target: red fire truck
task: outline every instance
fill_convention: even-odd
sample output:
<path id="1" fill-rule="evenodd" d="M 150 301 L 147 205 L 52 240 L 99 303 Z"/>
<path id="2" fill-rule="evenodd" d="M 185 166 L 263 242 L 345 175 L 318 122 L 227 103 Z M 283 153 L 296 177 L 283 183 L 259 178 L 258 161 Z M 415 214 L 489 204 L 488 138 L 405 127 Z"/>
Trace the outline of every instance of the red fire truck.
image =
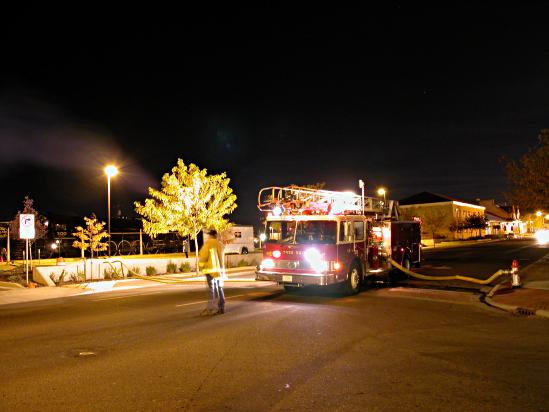
<path id="1" fill-rule="evenodd" d="M 341 285 L 348 294 L 357 293 L 365 282 L 375 276 L 388 275 L 392 269 L 389 260 L 389 256 L 401 264 L 408 260 L 408 265 L 419 262 L 419 239 L 416 235 L 399 240 L 400 226 L 396 236 L 391 237 L 391 229 L 394 224 L 399 224 L 397 202 L 362 196 L 349 192 L 339 192 L 290 186 L 286 187 L 269 187 L 261 189 L 258 196 L 258 208 L 266 214 L 265 239 L 263 246 L 263 259 L 257 270 L 257 278 L 274 281 L 282 285 L 287 290 L 310 285 L 324 286 Z M 419 223 L 414 230 L 414 221 L 410 223 L 402 233 L 419 235 Z"/>

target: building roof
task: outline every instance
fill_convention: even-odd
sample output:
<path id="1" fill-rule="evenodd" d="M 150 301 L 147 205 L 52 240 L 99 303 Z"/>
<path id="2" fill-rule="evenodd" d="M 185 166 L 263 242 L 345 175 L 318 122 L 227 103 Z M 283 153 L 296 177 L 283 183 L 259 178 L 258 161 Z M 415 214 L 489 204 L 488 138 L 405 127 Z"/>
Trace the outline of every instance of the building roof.
<path id="1" fill-rule="evenodd" d="M 403 199 L 398 202 L 400 206 L 420 204 L 449 202 L 454 201 L 464 203 L 468 203 L 472 205 L 476 205 L 474 202 L 463 200 L 440 194 L 424 191 L 425 192 L 418 193 Z"/>
<path id="2" fill-rule="evenodd" d="M 494 217 L 493 221 L 497 219 L 504 220 L 513 220 L 513 212 L 505 209 L 509 209 L 501 206 L 496 203 L 494 199 L 488 199 L 486 200 L 481 200 L 480 203 L 481 205 L 486 207 L 485 213 L 490 215 Z"/>

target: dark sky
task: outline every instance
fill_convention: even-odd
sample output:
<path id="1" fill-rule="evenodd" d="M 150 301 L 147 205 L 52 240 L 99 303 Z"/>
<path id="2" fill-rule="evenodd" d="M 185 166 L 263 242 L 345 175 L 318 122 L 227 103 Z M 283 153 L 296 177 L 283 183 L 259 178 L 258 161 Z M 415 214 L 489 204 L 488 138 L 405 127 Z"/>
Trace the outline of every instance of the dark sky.
<path id="1" fill-rule="evenodd" d="M 216 173 L 226 170 L 240 205 L 231 218 L 238 223 L 257 223 L 256 198 L 262 186 L 325 182 L 328 190 L 358 190 L 358 179 L 364 180 L 370 193 L 383 184 L 390 198 L 399 199 L 426 190 L 466 199 L 485 198 L 502 199 L 506 181 L 499 159 L 503 154 L 516 159 L 535 144 L 540 129 L 549 127 L 549 6 L 543 2 L 516 2 L 515 7 L 461 2 L 436 7 L 406 2 L 378 2 L 384 5 L 355 8 L 277 6 L 260 8 L 217 8 L 213 2 L 193 9 L 63 10 L 19 11 L 3 16 L 0 74 L 0 220 L 11 219 L 19 210 L 25 195 L 32 197 L 39 212 L 106 216 L 106 179 L 101 168 L 109 162 L 119 165 L 122 173 L 112 180 L 112 206 L 131 213 L 134 200 L 144 200 L 148 186 L 159 186 L 162 174 L 169 171 L 179 158 Z"/>

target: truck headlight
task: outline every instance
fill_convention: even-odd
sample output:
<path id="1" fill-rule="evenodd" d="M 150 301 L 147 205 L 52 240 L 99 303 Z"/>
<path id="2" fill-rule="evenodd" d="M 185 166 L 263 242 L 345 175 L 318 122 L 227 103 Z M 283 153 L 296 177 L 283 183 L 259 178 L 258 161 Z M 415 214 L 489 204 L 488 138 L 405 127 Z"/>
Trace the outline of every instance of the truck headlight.
<path id="1" fill-rule="evenodd" d="M 310 248 L 305 251 L 304 256 L 307 261 L 316 272 L 320 272 L 327 271 L 328 267 L 327 262 L 323 260 L 321 255 L 319 251 L 314 248 Z"/>
<path id="2" fill-rule="evenodd" d="M 271 269 L 275 267 L 275 264 L 273 259 L 268 258 L 263 260 L 260 266 L 260 269 Z"/>

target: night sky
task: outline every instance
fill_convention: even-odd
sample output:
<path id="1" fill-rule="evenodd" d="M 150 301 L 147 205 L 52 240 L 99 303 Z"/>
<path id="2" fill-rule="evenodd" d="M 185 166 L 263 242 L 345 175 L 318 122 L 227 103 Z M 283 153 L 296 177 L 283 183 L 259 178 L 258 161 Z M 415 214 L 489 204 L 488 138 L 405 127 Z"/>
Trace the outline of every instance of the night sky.
<path id="1" fill-rule="evenodd" d="M 159 187 L 162 174 L 169 171 L 179 158 L 215 173 L 226 171 L 240 205 L 230 218 L 237 223 L 256 224 L 259 220 L 256 203 L 258 189 L 264 186 L 326 182 L 326 190 L 358 190 L 358 179 L 364 179 L 368 193 L 384 185 L 390 198 L 398 200 L 421 191 L 431 191 L 463 199 L 488 198 L 503 200 L 506 179 L 499 159 L 503 154 L 516 159 L 536 144 L 540 128 L 549 128 L 549 5 L 539 2 L 517 2 L 515 7 L 457 2 L 452 6 L 420 6 L 406 2 L 378 2 L 386 5 L 351 8 L 278 6 L 274 8 L 218 8 L 212 3 L 190 9 L 72 10 L 20 11 L 4 16 L 0 31 L 2 38 L 0 73 L 0 220 L 12 219 L 21 207 L 25 194 L 34 199 L 38 212 L 84 216 L 94 212 L 106 218 L 107 181 L 102 169 L 107 163 L 118 164 L 122 173 L 112 180 L 111 206 L 130 215 L 135 200 L 144 200 L 148 186 Z"/>

